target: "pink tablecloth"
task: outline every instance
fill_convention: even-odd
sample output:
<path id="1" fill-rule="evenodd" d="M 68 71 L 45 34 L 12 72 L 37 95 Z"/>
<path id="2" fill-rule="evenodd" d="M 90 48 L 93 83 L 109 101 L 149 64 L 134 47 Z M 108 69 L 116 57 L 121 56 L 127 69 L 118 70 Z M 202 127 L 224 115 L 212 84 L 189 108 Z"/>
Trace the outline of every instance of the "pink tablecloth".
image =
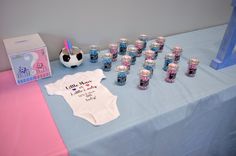
<path id="1" fill-rule="evenodd" d="M 0 72 L 0 156 L 30 156 L 63 155 L 68 155 L 68 152 L 62 140 L 48 109 L 48 108 L 37 82 L 33 82 L 25 85 L 17 86 L 15 82 L 11 71 Z"/>

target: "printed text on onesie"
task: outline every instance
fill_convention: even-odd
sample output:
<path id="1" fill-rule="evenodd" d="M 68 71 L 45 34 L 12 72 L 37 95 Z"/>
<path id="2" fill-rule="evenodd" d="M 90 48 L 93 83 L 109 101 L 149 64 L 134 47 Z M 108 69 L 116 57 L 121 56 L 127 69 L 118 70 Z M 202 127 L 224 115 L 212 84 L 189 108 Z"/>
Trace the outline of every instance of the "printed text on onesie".
<path id="1" fill-rule="evenodd" d="M 67 75 L 53 83 L 45 85 L 46 88 L 49 95 L 59 95 L 63 96 L 65 100 L 73 110 L 73 114 L 86 120 L 95 125 L 101 125 L 115 119 L 119 116 L 119 112 L 116 104 L 117 96 L 115 96 L 103 85 L 99 82 L 106 77 L 101 69 L 95 69 L 97 70 L 77 73 L 72 75 Z"/>

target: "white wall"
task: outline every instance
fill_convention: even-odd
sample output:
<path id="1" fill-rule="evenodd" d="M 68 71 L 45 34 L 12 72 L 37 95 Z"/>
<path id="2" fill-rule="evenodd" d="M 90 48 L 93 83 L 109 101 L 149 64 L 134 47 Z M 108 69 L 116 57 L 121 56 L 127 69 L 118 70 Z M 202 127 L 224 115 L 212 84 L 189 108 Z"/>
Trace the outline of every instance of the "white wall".
<path id="1" fill-rule="evenodd" d="M 48 47 L 50 59 L 57 59 L 59 50 L 63 45 L 63 39 L 68 38 L 72 39 L 75 44 L 86 50 L 90 44 L 98 44 L 103 48 L 107 48 L 108 44 L 112 42 L 118 41 L 120 37 L 125 37 L 134 41 L 140 33 L 145 33 L 153 36 L 164 35 L 169 35 L 222 24 L 227 22 L 231 14 L 231 0 L 0 0 L 0 71 L 11 68 L 10 67 L 2 41 L 2 39 L 39 32 Z"/>

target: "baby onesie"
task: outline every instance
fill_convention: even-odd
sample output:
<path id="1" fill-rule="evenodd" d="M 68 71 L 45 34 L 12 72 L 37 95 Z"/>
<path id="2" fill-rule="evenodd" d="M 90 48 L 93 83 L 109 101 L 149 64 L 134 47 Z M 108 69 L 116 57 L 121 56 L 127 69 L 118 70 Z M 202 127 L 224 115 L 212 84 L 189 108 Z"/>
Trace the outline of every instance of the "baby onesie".
<path id="1" fill-rule="evenodd" d="M 69 104 L 73 111 L 73 115 L 80 117 L 86 120 L 95 125 L 101 125 L 106 123 L 112 120 L 117 118 L 119 116 L 119 112 L 116 104 L 117 96 L 115 96 L 104 86 L 100 82 L 105 76 L 100 68 L 93 71 L 82 72 L 71 75 L 67 75 L 53 83 L 45 85 L 46 88 L 49 95 L 60 95 L 64 97 L 65 101 Z"/>

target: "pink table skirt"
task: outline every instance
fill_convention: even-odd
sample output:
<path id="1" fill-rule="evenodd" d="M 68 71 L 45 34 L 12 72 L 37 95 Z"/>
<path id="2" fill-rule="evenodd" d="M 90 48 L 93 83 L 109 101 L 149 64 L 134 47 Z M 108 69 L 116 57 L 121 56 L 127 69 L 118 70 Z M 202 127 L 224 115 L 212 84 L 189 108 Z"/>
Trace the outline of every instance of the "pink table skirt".
<path id="1" fill-rule="evenodd" d="M 40 88 L 36 82 L 31 83 L 19 86 L 16 85 L 13 75 L 11 71 L 0 72 L 0 127 L 0 156 L 38 156 L 57 155 L 64 156 L 69 154 L 62 140 L 48 109 L 46 102 L 42 96 Z"/>

